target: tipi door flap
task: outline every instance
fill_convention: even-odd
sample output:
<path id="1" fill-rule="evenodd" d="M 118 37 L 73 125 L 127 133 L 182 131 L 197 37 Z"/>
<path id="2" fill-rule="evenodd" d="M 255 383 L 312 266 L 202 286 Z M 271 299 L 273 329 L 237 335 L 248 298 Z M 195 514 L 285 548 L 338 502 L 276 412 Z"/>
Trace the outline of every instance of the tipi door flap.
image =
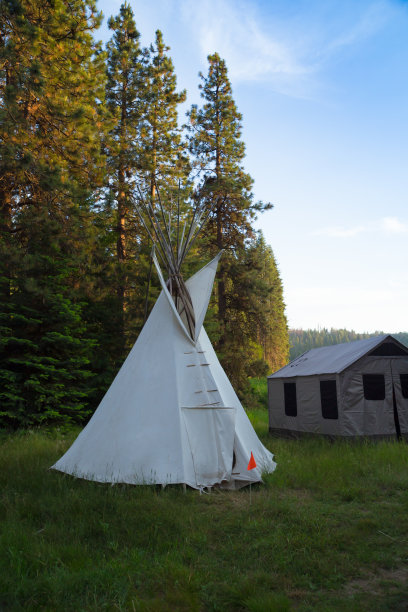
<path id="1" fill-rule="evenodd" d="M 231 478 L 233 459 L 233 451 L 235 432 L 235 408 L 227 407 L 196 407 L 182 407 L 182 411 L 191 453 L 197 486 L 209 486 Z"/>

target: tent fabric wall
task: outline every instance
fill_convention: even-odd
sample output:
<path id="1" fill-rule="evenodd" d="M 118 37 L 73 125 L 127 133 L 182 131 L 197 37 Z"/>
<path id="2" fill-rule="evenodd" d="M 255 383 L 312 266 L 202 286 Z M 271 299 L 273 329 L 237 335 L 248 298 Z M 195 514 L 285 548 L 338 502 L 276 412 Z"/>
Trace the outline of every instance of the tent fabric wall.
<path id="1" fill-rule="evenodd" d="M 343 434 L 349 436 L 367 436 L 396 435 L 393 412 L 392 389 L 392 383 L 389 371 L 389 360 L 380 358 L 367 358 L 360 363 L 358 368 L 351 368 L 342 375 L 343 397 L 343 413 L 344 417 Z M 364 397 L 363 378 L 364 373 L 371 374 L 384 374 L 385 396 L 384 400 L 369 400 Z"/>
<path id="2" fill-rule="evenodd" d="M 323 375 L 322 377 L 314 376 L 295 378 L 288 378 L 283 381 L 278 379 L 268 379 L 269 408 L 269 428 L 271 432 L 278 433 L 290 432 L 309 433 L 329 435 L 341 435 L 341 418 L 335 420 L 323 419 L 320 400 L 320 380 L 336 380 L 337 400 L 339 405 L 340 400 L 339 389 L 339 377 Z M 285 414 L 284 396 L 283 385 L 289 382 L 296 383 L 297 403 L 297 417 L 292 417 Z"/>
<path id="3" fill-rule="evenodd" d="M 398 411 L 401 433 L 408 436 L 408 394 L 403 395 L 401 380 L 401 375 L 406 377 L 408 374 L 408 360 L 402 359 L 400 360 L 396 360 L 391 362 L 392 367 L 391 376 L 393 382 L 396 395 L 396 401 L 398 406 L 403 406 L 404 408 Z"/>
<path id="4" fill-rule="evenodd" d="M 375 438 L 395 438 L 399 435 L 408 437 L 408 400 L 402 392 L 401 377 L 408 374 L 408 349 L 391 336 L 383 335 L 364 341 L 358 341 L 349 345 L 338 345 L 309 351 L 268 378 L 269 416 L 269 428 L 271 433 L 290 436 L 300 436 L 306 434 L 314 434 L 332 437 L 343 436 L 349 438 L 365 436 Z M 338 418 L 324 418 L 322 412 L 320 386 L 320 381 L 336 380 Z M 384 399 L 369 399 L 365 397 L 363 380 L 365 375 L 379 375 L 384 377 Z M 285 415 L 284 383 L 296 383 L 297 403 L 297 416 L 289 416 Z M 383 343 L 395 343 L 395 355 L 385 356 L 372 355 Z"/>

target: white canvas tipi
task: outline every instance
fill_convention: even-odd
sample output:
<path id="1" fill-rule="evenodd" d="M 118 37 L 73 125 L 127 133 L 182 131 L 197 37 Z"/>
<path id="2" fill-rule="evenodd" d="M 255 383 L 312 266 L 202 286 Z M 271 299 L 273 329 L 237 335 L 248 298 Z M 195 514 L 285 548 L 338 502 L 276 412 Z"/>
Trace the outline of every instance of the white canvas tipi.
<path id="1" fill-rule="evenodd" d="M 198 489 L 218 485 L 225 488 L 238 488 L 250 483 L 260 481 L 262 472 L 272 472 L 275 468 L 272 454 L 262 445 L 219 362 L 202 324 L 208 305 L 219 257 L 218 256 L 185 283 L 194 321 L 193 329 L 188 327 L 185 315 L 181 314 L 161 274 L 157 259 L 155 262 L 163 289 L 139 337 L 94 415 L 65 455 L 52 468 L 75 476 L 100 482 L 162 485 L 182 483 Z M 252 452 L 258 467 L 249 471 L 247 467 Z"/>

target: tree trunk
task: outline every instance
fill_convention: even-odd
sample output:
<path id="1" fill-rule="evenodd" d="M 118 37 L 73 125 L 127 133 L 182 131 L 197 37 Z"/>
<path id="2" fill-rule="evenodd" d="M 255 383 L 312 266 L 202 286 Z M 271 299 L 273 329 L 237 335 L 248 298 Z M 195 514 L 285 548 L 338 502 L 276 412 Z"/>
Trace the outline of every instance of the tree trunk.
<path id="1" fill-rule="evenodd" d="M 225 272 L 225 268 L 221 259 L 221 264 L 219 270 L 219 276 L 217 285 L 218 291 L 218 319 L 220 327 L 220 337 L 218 343 L 220 347 L 225 343 L 226 310 Z M 217 207 L 217 246 L 219 251 L 224 249 L 221 205 L 220 202 Z"/>
<path id="2" fill-rule="evenodd" d="M 124 180 L 124 169 L 120 165 L 118 173 L 119 182 L 117 220 L 117 258 L 119 266 L 119 280 L 117 288 L 117 293 L 119 304 L 119 333 L 120 343 L 123 351 L 125 346 L 125 323 L 126 301 L 126 297 L 127 279 L 125 270 L 126 252 L 126 198 Z"/>
<path id="3" fill-rule="evenodd" d="M 156 118 L 154 118 L 153 127 L 152 150 L 152 166 L 150 178 L 150 192 L 151 202 L 153 206 L 156 195 L 156 184 L 155 180 L 156 176 L 157 152 L 157 133 L 155 123 Z"/>
<path id="4" fill-rule="evenodd" d="M 221 260 L 217 285 L 218 291 L 218 318 L 220 329 L 220 335 L 218 343 L 218 347 L 222 347 L 225 343 L 226 311 L 225 269 L 225 267 Z M 219 132 L 221 123 L 219 113 L 217 111 L 216 146 L 215 165 L 216 181 L 218 181 L 221 177 L 221 152 Z M 222 203 L 219 199 L 217 206 L 217 246 L 219 251 L 224 248 L 223 226 Z M 216 91 L 216 97 L 218 101 L 218 85 Z"/>
<path id="5" fill-rule="evenodd" d="M 126 145 L 126 122 L 127 112 L 126 93 L 127 87 L 125 83 L 122 92 L 120 132 L 120 142 L 121 150 L 119 154 L 118 179 L 118 192 L 117 201 L 118 205 L 117 214 L 117 257 L 119 265 L 119 272 L 120 276 L 117 291 L 119 302 L 120 332 L 123 348 L 125 343 L 125 325 L 126 297 L 127 279 L 125 271 L 126 251 L 126 202 L 125 165 L 123 151 Z"/>
<path id="6" fill-rule="evenodd" d="M 0 190 L 0 233 L 4 238 L 4 243 L 7 250 L 9 246 L 11 238 L 12 220 L 12 201 L 10 192 L 6 189 Z M 6 255 L 4 259 L 3 264 L 4 275 L 0 274 L 0 279 L 2 275 L 3 277 L 0 284 L 1 292 L 6 301 L 10 300 L 11 290 L 11 275 L 9 263 L 9 259 Z"/>

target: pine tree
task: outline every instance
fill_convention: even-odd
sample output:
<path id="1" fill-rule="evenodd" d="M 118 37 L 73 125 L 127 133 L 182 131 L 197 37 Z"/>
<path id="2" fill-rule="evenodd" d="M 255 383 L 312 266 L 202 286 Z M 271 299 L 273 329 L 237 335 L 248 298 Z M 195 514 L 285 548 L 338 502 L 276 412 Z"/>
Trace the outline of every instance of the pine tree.
<path id="1" fill-rule="evenodd" d="M 228 318 L 226 322 L 226 332 L 228 336 L 228 343 L 223 354 L 223 365 L 227 368 L 232 383 L 242 398 L 248 390 L 248 378 L 253 377 L 262 377 L 287 363 L 289 350 L 287 323 L 285 316 L 281 281 L 272 251 L 261 234 L 254 239 L 245 243 L 244 247 L 237 249 L 231 258 L 226 286 L 228 298 L 227 307 Z"/>
<path id="2" fill-rule="evenodd" d="M 81 418 L 85 415 L 84 386 L 92 343 L 87 339 L 81 312 L 91 237 L 90 194 L 101 180 L 101 134 L 103 127 L 100 110 L 104 95 L 102 59 L 91 35 L 101 20 L 92 1 L 55 2 L 51 4 L 46 0 L 4 0 L 0 7 L 0 141 L 2 152 L 0 167 L 1 214 L 0 225 L 0 324 L 2 328 L 0 348 L 1 371 L 0 375 L 1 423 L 14 426 L 48 419 Z"/>
<path id="3" fill-rule="evenodd" d="M 102 57 L 94 57 L 96 49 L 91 32 L 100 24 L 100 17 L 96 12 L 94 1 L 76 0 L 70 3 L 56 2 L 52 9 L 48 0 L 4 0 L 1 5 L 1 34 L 0 47 L 1 55 L 0 90 L 1 107 L 0 135 L 3 152 L 0 179 L 3 201 L 15 205 L 17 199 L 20 207 L 33 201 L 44 191 L 53 190 L 60 197 L 79 195 L 82 185 L 96 180 L 100 168 L 100 131 L 102 127 L 98 111 L 98 101 L 104 98 L 101 79 Z"/>
<path id="4" fill-rule="evenodd" d="M 283 298 L 283 287 L 278 268 L 272 249 L 265 241 L 261 232 L 252 246 L 252 253 L 254 273 L 263 289 L 255 292 L 258 301 L 257 334 L 258 341 L 263 350 L 263 359 L 267 363 L 269 372 L 273 372 L 287 364 L 289 357 L 289 340 L 287 320 L 285 313 L 285 306 Z"/>
<path id="5" fill-rule="evenodd" d="M 139 37 L 130 7 L 126 2 L 120 9 L 120 14 L 108 23 L 114 34 L 108 45 L 108 79 L 106 97 L 109 110 L 114 122 L 108 141 L 109 161 L 109 197 L 106 202 L 105 213 L 112 205 L 117 211 L 117 228 L 118 236 L 116 252 L 119 266 L 112 284 L 118 284 L 119 308 L 122 314 L 116 335 L 123 338 L 122 353 L 133 340 L 142 325 L 152 299 L 146 300 L 146 285 L 152 285 L 149 297 L 157 293 L 155 277 L 151 277 L 150 244 L 136 212 L 135 201 L 140 197 L 154 200 L 156 196 L 156 181 L 163 185 L 162 202 L 169 202 L 179 179 L 183 180 L 186 171 L 186 158 L 177 119 L 177 107 L 185 98 L 185 92 L 177 93 L 174 69 L 161 33 L 157 30 L 155 44 L 141 51 L 139 44 Z"/>
<path id="6" fill-rule="evenodd" d="M 179 202 L 181 215 L 185 211 L 185 204 L 188 200 L 189 186 L 188 175 L 190 169 L 186 152 L 186 145 L 182 138 L 182 131 L 178 124 L 178 107 L 186 100 L 186 91 L 177 92 L 177 80 L 172 60 L 168 53 L 170 49 L 164 42 L 162 32 L 157 29 L 154 44 L 143 50 L 143 87 L 141 91 L 143 113 L 140 131 L 140 142 L 141 146 L 138 170 L 138 190 L 136 196 L 150 202 L 159 214 L 159 200 L 168 219 L 175 214 Z M 153 304 L 160 291 L 158 280 L 152 272 L 151 250 L 152 245 L 142 229 L 138 252 L 139 286 L 147 287 L 145 294 L 134 301 L 134 307 L 144 314 L 139 328 L 148 315 Z"/>
<path id="7" fill-rule="evenodd" d="M 26 208 L 20 215 L 27 218 L 19 220 L 20 227 L 30 226 L 30 234 L 19 247 L 13 249 L 8 269 L 12 271 L 12 290 L 6 301 L 0 301 L 0 425 L 8 427 L 26 426 L 48 422 L 60 422 L 81 421 L 89 414 L 88 403 L 88 384 L 92 374 L 89 367 L 94 343 L 86 334 L 86 328 L 82 315 L 82 304 L 72 299 L 66 287 L 72 285 L 72 276 L 75 272 L 79 275 L 80 269 L 74 269 L 75 264 L 67 254 L 67 250 L 76 247 L 75 243 L 62 233 L 59 221 L 50 217 L 46 209 L 38 210 Z"/>
<path id="8" fill-rule="evenodd" d="M 254 201 L 252 190 L 253 180 L 244 169 L 245 145 L 241 139 L 242 117 L 235 104 L 225 62 L 216 53 L 208 57 L 209 71 L 207 77 L 200 73 L 201 82 L 200 87 L 204 103 L 201 109 L 194 105 L 189 113 L 189 144 L 194 163 L 201 176 L 201 183 L 198 190 L 200 196 L 208 199 L 213 209 L 206 234 L 206 241 L 201 245 L 213 252 L 224 250 L 217 276 L 217 325 L 212 334 L 213 341 L 229 376 L 239 390 L 245 389 L 250 369 L 249 364 L 263 359 L 255 328 L 251 324 L 249 288 L 255 275 L 245 262 L 249 254 L 246 245 L 254 239 L 255 234 L 252 224 L 257 213 L 272 206 Z"/>
<path id="9" fill-rule="evenodd" d="M 218 308 L 218 319 L 220 330 L 218 348 L 222 353 L 226 338 L 226 327 L 228 303 L 227 281 L 233 261 L 231 254 L 234 249 L 243 248 L 246 239 L 254 237 L 252 223 L 257 213 L 271 206 L 254 202 L 252 193 L 253 179 L 244 170 L 242 163 L 245 156 L 245 145 L 241 139 L 242 125 L 242 118 L 233 99 L 225 61 L 216 53 L 208 56 L 209 66 L 208 77 L 200 73 L 201 82 L 200 87 L 204 105 L 200 110 L 194 105 L 189 113 L 189 138 L 190 150 L 195 159 L 195 165 L 201 173 L 202 179 L 200 195 L 211 200 L 214 212 L 210 217 L 208 230 L 209 244 L 212 251 L 225 249 L 231 253 L 223 256 L 217 278 Z"/>
<path id="10" fill-rule="evenodd" d="M 290 350 L 290 360 L 294 359 L 298 356 L 311 349 L 347 342 L 352 342 L 356 340 L 365 339 L 385 333 L 381 331 L 376 331 L 372 333 L 359 333 L 352 330 L 330 328 L 330 330 L 326 328 L 320 329 L 293 329 L 289 330 Z M 396 338 L 403 342 L 406 334 L 394 334 Z"/>
<path id="11" fill-rule="evenodd" d="M 116 255 L 119 266 L 118 271 L 119 281 L 117 289 L 121 324 L 117 332 L 120 337 L 124 337 L 124 315 L 126 307 L 125 300 L 128 288 L 127 243 L 130 221 L 134 221 L 132 198 L 134 197 L 134 179 L 141 153 L 140 136 L 143 97 L 142 93 L 143 85 L 142 54 L 139 43 L 140 35 L 136 27 L 132 10 L 126 1 L 120 8 L 119 15 L 109 20 L 109 28 L 113 31 L 113 35 L 107 46 L 107 75 L 106 100 L 113 124 L 107 140 L 108 158 L 109 188 L 116 204 Z"/>
<path id="12" fill-rule="evenodd" d="M 146 179 L 148 193 L 153 202 L 156 196 L 156 182 L 171 192 L 178 188 L 178 180 L 185 181 L 189 169 L 185 151 L 186 147 L 182 140 L 181 131 L 178 125 L 178 106 L 186 100 L 186 91 L 177 92 L 177 81 L 172 60 L 167 54 L 170 48 L 164 44 L 162 32 L 157 29 L 155 41 L 145 53 L 146 69 L 146 76 L 145 111 L 142 122 L 141 137 L 143 148 L 143 156 L 141 160 L 141 168 Z"/>

